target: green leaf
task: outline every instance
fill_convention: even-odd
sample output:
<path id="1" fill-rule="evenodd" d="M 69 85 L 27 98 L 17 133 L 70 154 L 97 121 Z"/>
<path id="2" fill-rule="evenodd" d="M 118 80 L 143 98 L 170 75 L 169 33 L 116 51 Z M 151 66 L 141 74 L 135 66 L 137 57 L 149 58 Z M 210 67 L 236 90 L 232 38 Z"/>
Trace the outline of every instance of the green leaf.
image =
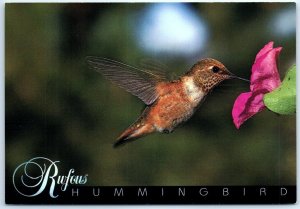
<path id="1" fill-rule="evenodd" d="M 280 87 L 269 93 L 264 96 L 264 103 L 268 109 L 279 114 L 294 114 L 296 111 L 296 67 L 294 64 L 288 71 Z"/>

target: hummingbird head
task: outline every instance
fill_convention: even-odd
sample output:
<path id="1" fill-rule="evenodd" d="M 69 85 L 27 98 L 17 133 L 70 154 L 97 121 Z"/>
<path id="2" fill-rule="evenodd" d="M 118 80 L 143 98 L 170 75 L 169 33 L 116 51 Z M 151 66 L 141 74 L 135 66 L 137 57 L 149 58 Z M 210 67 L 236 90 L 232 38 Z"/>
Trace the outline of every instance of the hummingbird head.
<path id="1" fill-rule="evenodd" d="M 209 91 L 219 84 L 221 82 L 228 79 L 238 78 L 236 79 L 247 80 L 238 77 L 233 74 L 220 62 L 214 59 L 210 58 L 206 58 L 197 62 L 191 69 L 187 74 L 193 76 L 195 84 L 199 86 L 205 91 Z"/>

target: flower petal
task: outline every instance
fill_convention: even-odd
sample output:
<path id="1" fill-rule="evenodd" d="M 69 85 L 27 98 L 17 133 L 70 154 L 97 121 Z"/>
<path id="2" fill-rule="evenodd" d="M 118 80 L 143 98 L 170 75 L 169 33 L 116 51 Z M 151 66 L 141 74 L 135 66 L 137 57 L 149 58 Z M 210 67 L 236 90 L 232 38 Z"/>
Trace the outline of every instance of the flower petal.
<path id="1" fill-rule="evenodd" d="M 257 55 L 255 61 L 252 67 L 252 72 L 250 82 L 251 82 L 250 89 L 252 91 L 260 90 L 264 89 L 268 92 L 272 91 L 273 90 L 278 87 L 281 83 L 280 78 L 277 67 L 277 60 L 279 55 L 282 48 L 283 47 L 278 47 L 273 49 L 273 42 L 269 42 Z"/>
<path id="2" fill-rule="evenodd" d="M 265 108 L 265 106 L 262 102 L 262 101 L 264 94 L 262 93 L 255 94 L 252 92 L 246 92 L 248 93 L 243 93 L 239 95 L 237 99 L 235 101 L 232 112 L 233 121 L 237 129 L 239 129 L 242 124 L 251 117 Z"/>
<path id="3" fill-rule="evenodd" d="M 238 128 L 248 119 L 265 108 L 265 106 L 263 102 L 263 98 L 265 94 L 272 91 L 278 87 L 281 83 L 280 78 L 277 67 L 277 60 L 279 55 L 282 48 L 281 47 L 273 48 L 273 42 L 269 42 L 260 50 L 256 56 L 255 61 L 252 67 L 252 70 L 250 82 L 250 92 L 243 93 L 238 96 L 234 104 L 232 111 L 232 115 L 234 124 Z"/>
<path id="4" fill-rule="evenodd" d="M 268 52 L 273 49 L 274 42 L 272 41 L 271 41 L 263 47 L 257 54 L 255 60 L 255 62 L 262 56 Z"/>

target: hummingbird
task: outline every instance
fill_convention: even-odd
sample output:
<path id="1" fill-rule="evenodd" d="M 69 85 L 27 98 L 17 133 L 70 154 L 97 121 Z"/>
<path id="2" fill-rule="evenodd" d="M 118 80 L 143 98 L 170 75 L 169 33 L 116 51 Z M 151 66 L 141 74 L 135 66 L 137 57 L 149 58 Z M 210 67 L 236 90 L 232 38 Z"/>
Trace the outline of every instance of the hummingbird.
<path id="1" fill-rule="evenodd" d="M 156 70 L 150 70 L 138 68 L 110 59 L 91 56 L 86 58 L 89 67 L 99 72 L 106 78 L 120 87 L 124 89 L 140 99 L 147 105 L 142 113 L 135 122 L 122 132 L 113 145 L 116 147 L 155 132 L 168 133 L 173 132 L 175 128 L 187 121 L 194 114 L 197 109 L 205 99 L 208 94 L 221 82 L 228 79 L 238 79 L 250 82 L 249 80 L 239 77 L 230 72 L 221 62 L 215 59 L 209 58 L 202 59 L 197 62 L 184 74 L 178 78 L 173 80 L 168 79 L 165 72 Z"/>

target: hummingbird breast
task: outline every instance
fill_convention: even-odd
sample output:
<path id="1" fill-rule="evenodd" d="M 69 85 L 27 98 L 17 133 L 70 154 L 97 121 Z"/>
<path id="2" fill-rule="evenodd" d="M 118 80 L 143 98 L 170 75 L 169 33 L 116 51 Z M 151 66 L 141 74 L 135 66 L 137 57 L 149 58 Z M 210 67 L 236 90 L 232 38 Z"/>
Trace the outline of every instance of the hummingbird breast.
<path id="1" fill-rule="evenodd" d="M 157 131 L 162 132 L 171 132 L 180 124 L 188 120 L 192 116 L 202 99 L 204 98 L 205 94 L 199 87 L 195 85 L 192 77 L 188 76 L 183 76 L 180 80 L 169 82 L 161 83 L 157 86 L 157 90 L 159 97 L 157 101 L 151 106 L 146 118 L 147 123 L 150 123 Z"/>

